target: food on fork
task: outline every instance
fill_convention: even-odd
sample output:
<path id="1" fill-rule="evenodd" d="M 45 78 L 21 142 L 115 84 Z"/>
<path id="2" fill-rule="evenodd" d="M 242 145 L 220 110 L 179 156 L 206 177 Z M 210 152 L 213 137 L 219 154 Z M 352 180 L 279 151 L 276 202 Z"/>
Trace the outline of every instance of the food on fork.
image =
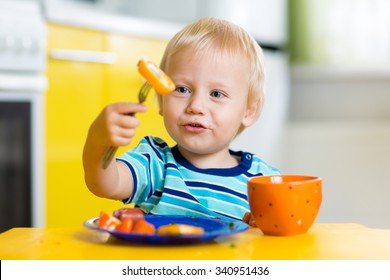
<path id="1" fill-rule="evenodd" d="M 162 71 L 158 66 L 146 58 L 141 58 L 138 63 L 138 69 L 139 73 L 143 76 L 151 87 L 153 87 L 158 94 L 163 95 L 167 94 L 175 90 L 175 85 L 169 76 Z"/>

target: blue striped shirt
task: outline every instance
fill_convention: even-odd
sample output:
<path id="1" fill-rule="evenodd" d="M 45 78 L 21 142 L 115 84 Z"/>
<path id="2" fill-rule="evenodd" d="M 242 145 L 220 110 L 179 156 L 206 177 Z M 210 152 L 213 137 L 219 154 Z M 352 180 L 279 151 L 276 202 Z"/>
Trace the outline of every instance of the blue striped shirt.
<path id="1" fill-rule="evenodd" d="M 142 139 L 138 146 L 120 156 L 117 160 L 124 163 L 132 174 L 134 181 L 134 190 L 131 197 L 124 203 L 134 203 L 147 213 L 158 214 L 180 215 L 242 219 L 244 215 L 249 209 L 247 198 L 247 179 L 254 176 L 280 174 L 279 170 L 269 165 L 256 155 L 250 153 L 230 151 L 232 155 L 239 157 L 241 161 L 239 165 L 232 168 L 222 168 L 200 169 L 189 163 L 180 153 L 177 146 L 170 148 L 164 140 L 149 136 Z"/>

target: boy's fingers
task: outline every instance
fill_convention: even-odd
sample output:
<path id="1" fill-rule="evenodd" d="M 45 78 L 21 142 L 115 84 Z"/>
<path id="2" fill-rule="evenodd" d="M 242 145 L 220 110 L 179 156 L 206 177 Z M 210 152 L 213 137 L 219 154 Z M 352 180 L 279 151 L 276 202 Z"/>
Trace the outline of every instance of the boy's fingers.
<path id="1" fill-rule="evenodd" d="M 116 118 L 116 125 L 120 127 L 121 128 L 134 128 L 139 126 L 140 122 L 137 118 L 132 115 L 121 115 Z"/>
<path id="2" fill-rule="evenodd" d="M 122 103 L 117 103 L 113 104 L 113 107 L 114 111 L 120 114 L 133 114 L 136 112 L 144 112 L 147 110 L 147 106 L 144 104 L 135 103 L 127 102 L 120 102 Z"/>
<path id="3" fill-rule="evenodd" d="M 252 214 L 250 213 L 252 212 L 247 212 L 244 214 L 244 218 L 243 216 L 242 221 L 246 223 L 250 226 L 254 227 L 258 227 L 257 226 L 254 219 Z"/>
<path id="4" fill-rule="evenodd" d="M 126 136 L 119 136 L 115 137 L 115 146 L 125 146 L 130 144 L 132 140 L 133 137 L 132 137 L 128 135 Z"/>
<path id="5" fill-rule="evenodd" d="M 242 221 L 248 224 L 249 224 L 250 219 L 251 215 L 251 213 L 250 212 L 246 212 L 244 215 L 244 218 L 243 216 Z"/>

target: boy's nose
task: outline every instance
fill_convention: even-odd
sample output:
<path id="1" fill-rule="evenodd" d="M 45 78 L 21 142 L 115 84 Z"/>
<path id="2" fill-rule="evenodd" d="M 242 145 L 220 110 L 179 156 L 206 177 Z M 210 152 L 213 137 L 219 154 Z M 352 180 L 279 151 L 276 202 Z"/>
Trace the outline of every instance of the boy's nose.
<path id="1" fill-rule="evenodd" d="M 194 92 L 189 100 L 189 102 L 187 108 L 187 113 L 198 114 L 204 114 L 206 109 L 205 105 L 205 98 L 203 95 L 195 93 Z"/>

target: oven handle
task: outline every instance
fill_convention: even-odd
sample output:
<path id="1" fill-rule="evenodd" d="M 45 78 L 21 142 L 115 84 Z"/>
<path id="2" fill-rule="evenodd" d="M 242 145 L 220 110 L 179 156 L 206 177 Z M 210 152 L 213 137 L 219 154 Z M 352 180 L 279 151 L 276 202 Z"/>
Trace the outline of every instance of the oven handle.
<path id="1" fill-rule="evenodd" d="M 62 60 L 92 63 L 107 64 L 111 64 L 115 63 L 116 58 L 115 53 L 109 52 L 88 51 L 84 50 L 57 49 L 52 49 L 49 54 L 50 58 L 58 60 Z"/>
<path id="2" fill-rule="evenodd" d="M 43 92 L 47 89 L 48 85 L 47 79 L 44 75 L 36 74 L 37 75 L 31 74 L 4 74 L 0 73 L 0 92 L 28 91 L 37 92 Z"/>

